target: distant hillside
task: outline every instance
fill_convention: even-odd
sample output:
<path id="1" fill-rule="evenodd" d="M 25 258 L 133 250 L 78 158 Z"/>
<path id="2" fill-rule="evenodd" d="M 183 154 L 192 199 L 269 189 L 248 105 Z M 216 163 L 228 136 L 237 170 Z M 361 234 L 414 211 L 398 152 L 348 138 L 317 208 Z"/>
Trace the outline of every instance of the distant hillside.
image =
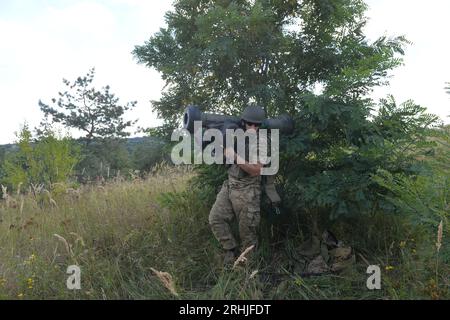
<path id="1" fill-rule="evenodd" d="M 134 137 L 126 139 L 126 145 L 127 149 L 130 153 L 134 151 L 138 145 L 139 146 L 143 145 L 150 146 L 161 146 L 165 144 L 165 142 L 162 138 L 156 137 Z M 0 155 L 16 150 L 18 148 L 17 144 L 3 144 L 5 145 L 0 145 Z"/>
<path id="2" fill-rule="evenodd" d="M 6 144 L 4 145 L 0 145 L 0 152 L 3 151 L 5 152 L 12 151 L 18 148 L 19 147 L 15 144 Z"/>
<path id="3" fill-rule="evenodd" d="M 125 140 L 125 145 L 119 148 L 117 144 L 105 146 L 101 145 L 96 146 L 96 142 L 92 143 L 91 148 L 98 151 L 84 159 L 84 162 L 79 164 L 85 169 L 89 168 L 93 169 L 87 173 L 92 174 L 98 171 L 97 163 L 109 163 L 118 170 L 127 169 L 131 168 L 135 170 L 144 171 L 150 170 L 153 165 L 161 160 L 165 160 L 169 161 L 165 149 L 166 143 L 163 138 L 153 137 L 133 137 Z M 19 150 L 17 144 L 0 145 L 0 167 L 7 155 Z M 108 151 L 109 148 L 116 151 Z"/>
<path id="4" fill-rule="evenodd" d="M 160 147 L 166 144 L 166 143 L 162 138 L 156 137 L 135 137 L 131 138 L 128 138 L 126 144 L 126 145 L 128 152 L 132 153 L 136 148 L 140 146 L 155 147 Z"/>
<path id="5" fill-rule="evenodd" d="M 170 162 L 170 160 L 164 139 L 156 137 L 135 137 L 116 141 L 106 141 L 103 143 L 94 141 L 87 148 L 82 140 L 77 141 L 82 146 L 81 159 L 74 168 L 78 180 L 85 182 L 97 176 L 114 176 L 119 173 L 136 172 L 147 172 L 153 168 L 153 166 L 163 161 Z M 0 145 L 0 180 L 4 175 L 4 164 L 5 160 L 19 151 L 17 144 L 8 144 L 4 145 Z"/>

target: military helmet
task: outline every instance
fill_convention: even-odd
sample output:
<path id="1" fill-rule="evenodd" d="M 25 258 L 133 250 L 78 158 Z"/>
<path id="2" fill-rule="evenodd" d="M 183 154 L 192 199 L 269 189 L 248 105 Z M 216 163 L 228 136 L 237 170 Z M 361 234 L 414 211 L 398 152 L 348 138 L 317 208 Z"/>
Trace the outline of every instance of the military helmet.
<path id="1" fill-rule="evenodd" d="M 265 119 L 265 111 L 260 106 L 253 104 L 248 106 L 244 109 L 244 110 L 241 116 L 241 119 L 248 122 L 261 124 Z"/>

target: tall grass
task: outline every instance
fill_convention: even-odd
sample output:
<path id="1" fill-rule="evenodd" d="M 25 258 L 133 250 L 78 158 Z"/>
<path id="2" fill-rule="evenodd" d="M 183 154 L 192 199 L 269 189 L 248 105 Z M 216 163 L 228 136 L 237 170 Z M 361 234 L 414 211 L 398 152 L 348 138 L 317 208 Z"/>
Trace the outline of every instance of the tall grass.
<path id="1" fill-rule="evenodd" d="M 0 298 L 127 298 L 146 297 L 144 288 L 155 286 L 156 290 L 147 290 L 154 295 L 159 291 L 164 292 L 153 277 L 150 267 L 166 267 L 162 261 L 160 249 L 163 242 L 172 241 L 170 231 L 170 212 L 158 204 L 158 198 L 163 191 L 175 194 L 183 189 L 192 173 L 185 171 L 174 172 L 170 167 L 146 179 L 110 182 L 103 185 L 92 185 L 83 187 L 79 190 L 70 189 L 63 193 L 48 196 L 46 201 L 40 194 L 36 196 L 32 193 L 25 195 L 8 195 L 9 201 L 1 202 L 0 217 Z M 80 266 L 82 271 L 82 291 L 68 291 L 66 287 L 66 268 L 73 264 Z M 21 205 L 12 205 L 13 201 Z"/>
<path id="2" fill-rule="evenodd" d="M 296 250 L 303 239 L 301 223 L 298 232 L 287 233 L 264 217 L 261 229 L 261 246 L 257 260 L 250 268 L 222 269 L 221 250 L 209 228 L 207 218 L 211 203 L 206 203 L 195 188 L 187 182 L 195 175 L 189 168 L 177 168 L 165 166 L 156 170 L 147 177 L 125 181 L 118 179 L 106 183 L 84 186 L 77 190 L 60 188 L 52 193 L 43 190 L 26 194 L 9 194 L 0 204 L 0 299 L 381 299 L 412 298 L 448 298 L 448 280 L 449 268 L 446 260 L 441 260 L 436 277 L 435 234 L 429 235 L 419 228 L 405 228 L 405 221 L 400 217 L 387 217 L 380 213 L 354 221 L 343 221 L 333 226 L 339 238 L 343 238 L 357 250 L 357 263 L 342 273 L 309 278 L 301 276 L 296 265 Z M 365 287 L 367 262 L 383 266 L 382 290 L 370 291 Z M 68 265 L 78 265 L 81 269 L 81 290 L 68 290 L 66 285 Z M 443 241 L 440 255 L 445 256 L 449 246 Z M 438 284 L 429 281 L 434 278 Z"/>

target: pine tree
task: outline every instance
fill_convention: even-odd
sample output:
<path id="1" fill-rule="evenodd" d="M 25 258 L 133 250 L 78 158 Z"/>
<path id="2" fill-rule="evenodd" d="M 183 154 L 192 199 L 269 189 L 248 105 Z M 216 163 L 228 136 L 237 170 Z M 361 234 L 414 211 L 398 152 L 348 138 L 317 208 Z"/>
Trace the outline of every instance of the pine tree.
<path id="1" fill-rule="evenodd" d="M 59 99 L 52 98 L 52 107 L 39 100 L 39 106 L 45 117 L 41 127 L 48 128 L 51 123 L 62 123 L 66 128 L 77 129 L 85 133 L 85 139 L 87 146 L 97 138 L 117 138 L 129 136 L 129 132 L 124 131 L 136 122 L 132 121 L 124 121 L 123 116 L 126 111 L 135 107 L 137 101 L 129 102 L 125 105 L 119 105 L 119 99 L 114 94 L 110 92 L 110 87 L 106 86 L 99 90 L 94 87 L 92 83 L 95 75 L 95 69 L 93 68 L 83 77 L 78 77 L 73 83 L 65 79 L 62 81 L 67 88 L 67 91 L 59 92 Z"/>

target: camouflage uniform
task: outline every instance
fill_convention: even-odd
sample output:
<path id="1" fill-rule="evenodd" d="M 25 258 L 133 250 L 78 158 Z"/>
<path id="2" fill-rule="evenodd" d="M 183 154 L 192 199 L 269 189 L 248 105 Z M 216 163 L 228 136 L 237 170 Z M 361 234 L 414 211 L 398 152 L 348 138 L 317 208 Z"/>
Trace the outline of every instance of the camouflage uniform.
<path id="1" fill-rule="evenodd" d="M 228 171 L 228 179 L 223 183 L 222 187 L 210 212 L 209 221 L 213 234 L 225 250 L 232 250 L 237 248 L 238 244 L 231 231 L 229 223 L 236 217 L 239 228 L 239 234 L 243 250 L 252 245 L 257 245 L 257 231 L 260 221 L 261 176 L 251 176 L 243 170 L 236 164 L 232 164 Z"/>
<path id="2" fill-rule="evenodd" d="M 240 239 L 243 251 L 252 245 L 257 246 L 257 231 L 261 219 L 260 212 L 261 186 L 261 176 L 251 176 L 236 164 L 232 164 L 228 171 L 228 179 L 223 184 L 209 215 L 209 223 L 213 233 L 226 251 L 224 262 L 227 263 L 232 254 L 236 254 L 238 244 L 231 231 L 230 223 L 235 217 L 238 223 Z M 244 157 L 246 162 L 254 163 L 253 160 L 259 160 L 263 165 L 268 162 L 260 156 L 266 156 L 263 151 L 260 155 L 259 151 L 267 150 L 267 146 L 262 144 L 267 143 L 266 139 L 260 139 L 259 131 L 249 131 L 245 130 L 248 135 L 249 140 L 245 139 L 245 155 Z M 241 116 L 242 126 L 246 128 L 255 124 L 262 124 L 265 117 L 265 112 L 262 107 L 255 105 L 249 105 L 244 110 Z"/>

